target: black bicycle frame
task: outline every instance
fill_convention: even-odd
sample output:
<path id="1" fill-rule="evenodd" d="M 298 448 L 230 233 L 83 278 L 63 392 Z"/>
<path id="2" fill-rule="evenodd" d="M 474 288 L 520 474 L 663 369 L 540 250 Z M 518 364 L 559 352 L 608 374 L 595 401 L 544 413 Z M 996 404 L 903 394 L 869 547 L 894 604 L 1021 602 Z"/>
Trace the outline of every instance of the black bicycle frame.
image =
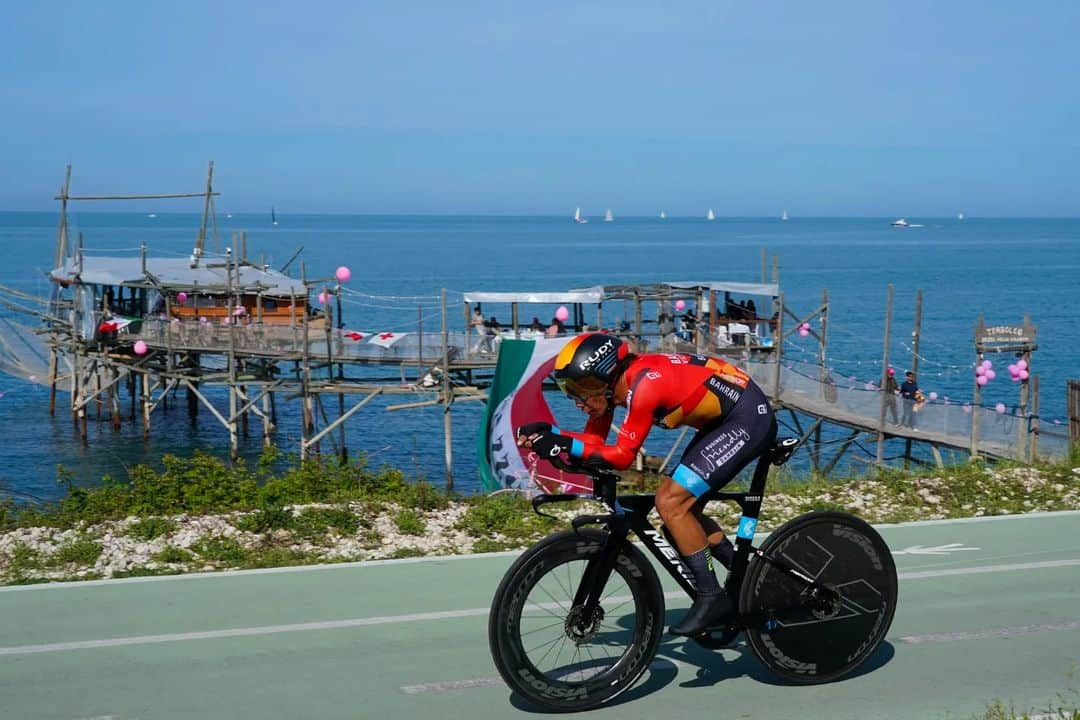
<path id="1" fill-rule="evenodd" d="M 655 505 L 655 494 L 636 494 L 616 497 L 616 489 L 619 476 L 607 470 L 589 470 L 593 483 L 592 498 L 602 502 L 613 511 L 605 515 L 580 515 L 571 520 L 575 530 L 588 525 L 606 524 L 609 534 L 601 553 L 588 561 L 580 584 L 575 594 L 574 605 L 583 609 L 582 618 L 591 618 L 597 607 L 623 542 L 631 532 L 635 534 L 661 565 L 692 599 L 696 597 L 697 591 L 692 574 L 672 542 L 649 523 L 648 516 Z M 736 533 L 734 555 L 725 586 L 731 597 L 737 598 L 752 553 L 805 582 L 811 588 L 827 590 L 815 581 L 782 559 L 766 556 L 752 544 L 763 498 L 770 463 L 782 464 L 796 447 L 798 442 L 785 440 L 771 446 L 760 455 L 748 490 L 744 492 L 712 492 L 707 498 L 736 502 L 742 510 Z M 582 499 L 578 494 L 543 494 L 532 499 L 534 511 L 542 515 L 539 509 L 544 504 Z"/>

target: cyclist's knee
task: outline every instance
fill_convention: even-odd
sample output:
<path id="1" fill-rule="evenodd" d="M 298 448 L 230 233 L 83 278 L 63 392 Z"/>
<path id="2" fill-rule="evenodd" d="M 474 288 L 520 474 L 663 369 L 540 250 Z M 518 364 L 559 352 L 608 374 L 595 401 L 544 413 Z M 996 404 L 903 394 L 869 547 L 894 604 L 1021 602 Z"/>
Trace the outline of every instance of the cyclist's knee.
<path id="1" fill-rule="evenodd" d="M 695 497 L 685 488 L 670 479 L 665 479 L 657 490 L 655 502 L 657 511 L 666 522 L 679 519 L 691 513 L 696 501 Z"/>

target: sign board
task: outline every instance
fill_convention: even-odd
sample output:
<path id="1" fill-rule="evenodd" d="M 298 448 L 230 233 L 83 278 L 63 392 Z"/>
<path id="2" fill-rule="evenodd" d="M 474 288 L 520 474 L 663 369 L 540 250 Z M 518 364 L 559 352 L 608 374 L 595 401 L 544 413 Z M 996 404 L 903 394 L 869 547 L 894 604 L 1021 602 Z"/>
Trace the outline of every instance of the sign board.
<path id="1" fill-rule="evenodd" d="M 986 325 L 980 316 L 975 332 L 975 342 L 977 346 L 1005 344 L 1011 346 L 1032 346 L 1036 343 L 1037 328 L 1026 320 L 1022 326 L 1004 325 Z"/>

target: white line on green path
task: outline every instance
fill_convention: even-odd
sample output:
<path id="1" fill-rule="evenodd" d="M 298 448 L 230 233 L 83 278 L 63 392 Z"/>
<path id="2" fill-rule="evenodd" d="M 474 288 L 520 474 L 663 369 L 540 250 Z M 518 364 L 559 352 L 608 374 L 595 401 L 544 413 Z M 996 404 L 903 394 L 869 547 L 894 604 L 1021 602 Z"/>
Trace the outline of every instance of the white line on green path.
<path id="1" fill-rule="evenodd" d="M 949 642 L 961 640 L 971 640 L 1006 637 L 1018 635 L 1057 631 L 1064 631 L 1080 629 L 1080 620 L 1054 624 L 1035 624 L 962 632 L 928 634 L 899 637 L 896 641 L 913 644 L 940 642 Z"/>
<path id="2" fill-rule="evenodd" d="M 0 586 L 0 593 L 13 592 L 31 592 L 131 584 L 186 581 L 236 576 L 276 574 L 377 567 L 387 565 L 474 560 L 493 557 L 518 557 L 523 551 L 514 550 L 492 553 L 484 553 L 363 561 L 243 570 L 230 570 L 172 575 L 58 582 L 26 585 Z M 882 529 L 912 527 L 924 527 L 960 524 L 1023 520 L 1035 520 L 1080 515 L 1079 510 L 1068 510 L 983 517 L 912 521 L 897 523 L 877 523 L 872 526 Z M 755 540 L 767 537 L 769 532 L 755 533 Z"/>
<path id="3" fill-rule="evenodd" d="M 0 647 L 0 656 L 22 655 L 76 650 L 234 637 L 257 636 L 295 632 L 323 630 L 470 617 L 488 615 L 489 607 L 349 619 L 343 620 L 263 626 L 196 632 L 138 636 L 20 646 Z M 1080 558 L 1018 564 L 978 566 L 898 574 L 900 580 L 914 580 L 962 575 L 1024 571 L 1072 566 L 1080 566 Z M 665 598 L 671 599 L 686 597 L 682 591 L 665 592 Z"/>

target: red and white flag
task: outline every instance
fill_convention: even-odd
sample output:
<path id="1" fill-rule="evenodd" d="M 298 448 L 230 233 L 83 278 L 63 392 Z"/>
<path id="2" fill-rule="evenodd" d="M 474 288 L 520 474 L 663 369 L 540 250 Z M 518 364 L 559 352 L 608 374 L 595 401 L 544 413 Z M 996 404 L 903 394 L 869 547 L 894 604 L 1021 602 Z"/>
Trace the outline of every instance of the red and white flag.
<path id="1" fill-rule="evenodd" d="M 355 341 L 361 341 L 368 337 L 369 337 L 370 333 L 367 333 L 355 331 L 344 332 L 345 337 L 347 337 Z"/>
<path id="2" fill-rule="evenodd" d="M 371 335 L 369 342 L 385 348 L 389 348 L 409 333 L 382 332 Z"/>

